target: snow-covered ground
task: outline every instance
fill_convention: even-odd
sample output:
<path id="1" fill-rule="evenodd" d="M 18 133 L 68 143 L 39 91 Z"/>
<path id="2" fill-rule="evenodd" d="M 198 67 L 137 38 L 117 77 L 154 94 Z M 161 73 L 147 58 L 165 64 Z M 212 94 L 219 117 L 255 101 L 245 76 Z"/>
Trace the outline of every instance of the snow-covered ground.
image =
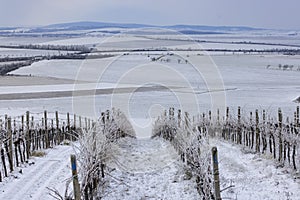
<path id="1" fill-rule="evenodd" d="M 247 152 L 246 150 L 242 150 L 240 146 L 236 146 L 232 144 L 222 141 L 211 140 L 211 145 L 217 145 L 219 157 L 219 166 L 220 178 L 222 189 L 233 186 L 221 193 L 223 199 L 254 200 L 252 199 L 271 200 L 295 200 L 299 199 L 300 193 L 300 174 L 290 173 L 290 169 L 276 167 L 275 161 L 264 155 L 259 155 Z"/>
<path id="2" fill-rule="evenodd" d="M 46 189 L 48 188 L 57 190 L 63 197 L 64 195 L 67 181 L 72 177 L 70 163 L 70 155 L 74 153 L 72 146 L 57 146 L 52 149 L 46 150 L 46 156 L 42 157 L 32 157 L 28 164 L 24 164 L 20 167 L 16 169 L 14 173 L 7 178 L 4 179 L 4 182 L 0 183 L 0 199 L 4 200 L 37 199 L 49 200 L 54 198 L 49 195 L 50 190 Z M 22 173 L 19 171 L 22 170 Z"/>
<path id="3" fill-rule="evenodd" d="M 130 139 L 126 139 L 119 142 L 121 150 L 116 163 L 111 164 L 109 167 L 113 168 L 110 174 L 109 182 L 107 183 L 107 187 L 104 191 L 103 195 L 105 200 L 114 199 L 122 199 L 126 200 L 139 199 L 164 199 L 168 200 L 183 199 L 199 199 L 199 194 L 197 193 L 196 184 L 194 179 L 189 180 L 185 180 L 185 173 L 183 165 L 180 161 L 175 151 L 171 146 L 171 145 L 159 139 L 142 139 L 138 140 Z"/>

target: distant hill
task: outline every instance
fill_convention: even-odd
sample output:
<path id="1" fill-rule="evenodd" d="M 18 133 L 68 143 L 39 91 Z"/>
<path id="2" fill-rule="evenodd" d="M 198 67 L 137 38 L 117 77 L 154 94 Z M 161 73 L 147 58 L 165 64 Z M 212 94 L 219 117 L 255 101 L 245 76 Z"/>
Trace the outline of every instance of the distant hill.
<path id="1" fill-rule="evenodd" d="M 81 22 L 63 23 L 57 24 L 53 24 L 45 26 L 20 28 L 22 27 L 0 28 L 0 35 L 20 35 L 24 34 L 31 35 L 41 35 L 54 36 L 61 35 L 76 36 L 94 32 L 103 33 L 116 34 L 122 32 L 121 28 L 122 29 L 137 29 L 143 28 L 164 29 L 168 29 L 185 34 L 195 35 L 210 34 L 222 34 L 238 32 L 257 31 L 262 31 L 267 29 L 262 29 L 243 26 L 214 26 L 192 25 L 179 25 L 163 26 L 142 24 L 128 23 L 113 23 L 99 22 L 83 21 Z M 170 31 L 165 31 L 166 34 L 170 34 Z M 163 34 L 165 32 L 161 30 L 160 34 Z M 150 33 L 155 34 L 155 30 Z M 95 31 L 92 29 L 101 29 Z M 144 33 L 148 32 L 144 30 Z M 114 28 L 117 30 L 112 30 Z M 140 31 L 136 30 L 134 31 Z"/>
<path id="2" fill-rule="evenodd" d="M 166 26 L 166 28 L 174 29 L 178 30 L 186 29 L 202 31 L 249 31 L 264 30 L 264 29 L 248 27 L 244 26 L 210 26 L 192 25 L 176 25 L 172 26 Z"/>
<path id="3" fill-rule="evenodd" d="M 78 30 L 86 30 L 90 29 L 107 28 L 137 28 L 154 27 L 150 25 L 140 24 L 136 24 L 130 23 L 132 24 L 120 23 L 114 23 L 96 22 L 84 21 L 82 22 L 63 23 L 58 24 L 54 24 L 42 27 L 40 28 L 51 29 L 64 29 L 71 30 L 69 29 Z"/>
<path id="4" fill-rule="evenodd" d="M 64 23 L 58 24 L 54 24 L 38 28 L 41 29 L 53 29 L 74 30 L 87 30 L 91 29 L 108 28 L 126 28 L 130 29 L 139 28 L 164 28 L 177 30 L 194 31 L 203 31 L 207 32 L 216 31 L 224 32 L 233 31 L 248 31 L 263 30 L 263 29 L 241 26 L 212 26 L 190 25 L 179 25 L 165 26 L 149 25 L 145 24 L 123 23 L 113 23 L 97 22 L 93 22 L 86 21 L 82 22 Z"/>

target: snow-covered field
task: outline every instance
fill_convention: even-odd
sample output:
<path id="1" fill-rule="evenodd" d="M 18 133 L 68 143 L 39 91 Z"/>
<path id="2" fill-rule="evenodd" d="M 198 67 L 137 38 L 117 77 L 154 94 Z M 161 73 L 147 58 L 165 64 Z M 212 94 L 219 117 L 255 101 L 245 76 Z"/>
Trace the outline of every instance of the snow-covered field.
<path id="1" fill-rule="evenodd" d="M 117 82 L 119 88 L 125 85 L 136 86 L 148 84 L 148 80 L 153 80 L 158 81 L 150 84 L 159 84 L 164 83 L 166 87 L 178 87 L 184 85 L 185 79 L 191 84 L 191 88 L 195 91 L 197 98 L 199 107 L 204 111 L 210 109 L 211 99 L 201 72 L 197 72 L 192 65 L 184 63 L 178 64 L 176 56 L 167 56 L 163 59 L 170 59 L 170 63 L 160 62 L 160 61 L 153 63 L 147 55 L 129 55 L 112 58 L 83 61 L 44 61 L 36 63 L 29 67 L 22 68 L 10 73 L 12 74 L 53 77 L 64 79 L 84 81 L 92 83 L 90 89 L 100 88 L 110 84 L 113 88 Z M 226 104 L 231 107 L 236 108 L 240 106 L 247 110 L 265 109 L 272 113 L 280 106 L 285 114 L 292 114 L 297 105 L 292 101 L 300 95 L 300 86 L 299 71 L 288 71 L 278 70 L 278 64 L 300 65 L 298 56 L 262 55 L 234 55 L 220 56 L 210 56 L 221 75 L 226 93 Z M 180 107 L 176 95 L 184 91 L 178 89 L 174 92 L 168 91 L 162 91 L 147 93 L 134 93 L 131 97 L 130 102 L 134 102 L 132 109 L 138 111 L 131 113 L 137 118 L 144 118 L 147 114 L 143 109 L 143 113 L 139 112 L 140 108 L 148 107 L 154 104 L 159 104 L 166 108 L 170 106 Z M 21 92 L 32 92 L 45 89 L 49 90 L 70 90 L 73 86 L 56 85 L 55 88 L 44 86 L 25 87 Z M 206 61 L 206 56 L 188 55 L 190 56 L 180 59 L 197 59 L 200 64 Z M 103 108 L 109 104 L 102 102 L 103 97 L 96 95 L 95 98 L 96 104 Z M 21 88 L 17 88 L 10 87 L 8 91 L 3 89 L 0 93 L 14 93 Z M 182 75 L 185 78 L 180 80 L 174 76 L 170 76 L 170 71 L 164 69 L 168 68 L 174 73 Z M 157 74 L 157 66 L 161 66 L 161 70 Z M 136 70 L 145 67 L 144 71 L 138 71 Z M 10 101 L 10 107 L 14 106 L 13 101 Z M 272 67 L 267 69 L 268 64 Z M 6 105 L 1 108 L 0 109 L 5 109 Z M 27 102 L 22 107 L 26 106 Z"/>
<path id="2" fill-rule="evenodd" d="M 226 105 L 231 107 L 231 113 L 236 115 L 237 107 L 241 106 L 245 113 L 257 109 L 266 109 L 269 115 L 276 116 L 278 107 L 282 108 L 284 115 L 292 117 L 297 104 L 292 101 L 300 95 L 300 71 L 292 70 L 278 70 L 278 64 L 300 66 L 300 56 L 286 56 L 274 54 L 248 55 L 212 55 L 210 64 L 207 64 L 208 57 L 196 52 L 189 52 L 190 42 L 152 40 L 130 36 L 112 37 L 97 48 L 102 49 L 149 47 L 183 47 L 188 50 L 183 54 L 178 52 L 129 52 L 129 54 L 109 58 L 80 61 L 76 60 L 54 60 L 37 62 L 31 66 L 18 69 L 9 74 L 14 75 L 21 75 L 22 79 L 17 80 L 9 76 L 4 79 L 0 79 L 0 96 L 15 94 L 17 98 L 10 100 L 0 100 L 0 116 L 7 114 L 13 116 L 19 116 L 28 110 L 34 113 L 46 110 L 50 112 L 58 111 L 64 113 L 76 110 L 74 100 L 81 99 L 84 103 L 85 99 L 92 99 L 95 114 L 99 116 L 100 112 L 116 105 L 122 110 L 128 110 L 129 117 L 135 128 L 137 136 L 143 139 L 128 141 L 121 141 L 120 145 L 119 164 L 112 164 L 113 172 L 106 189 L 104 199 L 198 199 L 194 180 L 184 180 L 184 170 L 173 149 L 164 141 L 146 139 L 150 134 L 153 117 L 158 116 L 158 112 L 169 107 L 179 108 L 184 104 L 190 113 L 197 114 L 198 110 L 194 110 L 194 101 L 186 97 L 182 103 L 179 96 L 187 97 L 191 94 L 195 94 L 199 110 L 205 112 L 211 109 L 211 94 L 221 91 L 209 91 L 203 75 L 215 65 L 219 73 L 209 77 L 212 81 L 221 77 L 226 97 Z M 229 198 L 234 199 L 299 199 L 300 193 L 299 175 L 287 173 L 287 169 L 277 168 L 274 162 L 262 156 L 243 152 L 239 147 L 220 141 L 212 141 L 211 144 L 219 147 L 221 184 L 223 189 L 232 183 L 233 187 L 224 191 L 222 195 L 223 199 Z M 47 156 L 40 158 L 33 158 L 34 165 L 22 165 L 22 173 L 15 172 L 0 185 L 0 199 L 52 199 L 45 187 L 56 188 L 63 194 L 65 187 L 65 182 L 71 175 L 69 158 L 73 150 L 71 146 L 58 146 L 47 152 Z M 82 97 L 41 98 L 29 99 L 19 99 L 18 95 L 44 92 L 48 93 L 72 91 L 76 89 L 83 90 L 125 88 L 136 88 L 127 92 L 114 94 L 98 94 Z M 104 37 L 86 37 L 82 38 L 60 38 L 56 40 L 52 38 L 37 39 L 35 43 L 50 44 L 98 44 L 108 39 Z M 206 44 L 202 47 L 213 48 L 274 48 L 267 46 Z M 152 86 L 158 85 L 164 86 L 167 90 L 147 91 L 137 91 L 139 86 Z M 0 37 L 0 44 L 30 43 L 29 39 L 13 38 L 10 42 Z M 292 44 L 293 39 L 280 36 L 278 43 L 286 42 Z M 233 38 L 222 36 L 221 41 L 240 41 L 239 37 Z M 196 61 L 200 68 L 200 72 L 196 70 L 189 60 Z M 265 41 L 261 37 L 257 38 L 253 35 L 246 38 L 257 41 Z M 164 54 L 160 61 L 152 62 L 151 58 L 157 58 Z M 213 41 L 217 36 L 207 37 Z M 277 43 L 274 36 L 270 42 Z M 297 44 L 300 43 L 298 38 L 294 38 Z M 175 53 L 175 55 L 165 55 L 168 53 Z M 22 82 L 24 78 L 28 77 L 27 81 Z M 13 80 L 13 84 L 8 83 Z"/>

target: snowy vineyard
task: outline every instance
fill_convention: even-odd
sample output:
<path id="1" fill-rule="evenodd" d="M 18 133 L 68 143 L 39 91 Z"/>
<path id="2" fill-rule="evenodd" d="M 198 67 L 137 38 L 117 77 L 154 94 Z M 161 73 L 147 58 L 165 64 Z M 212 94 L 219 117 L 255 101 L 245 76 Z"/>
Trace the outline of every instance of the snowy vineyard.
<path id="1" fill-rule="evenodd" d="M 13 172 L 15 168 L 25 163 L 28 163 L 31 156 L 43 156 L 43 150 L 50 148 L 63 143 L 67 144 L 71 141 L 75 141 L 82 130 L 88 130 L 91 126 L 91 120 L 80 116 L 72 115 L 71 118 L 69 113 L 49 112 L 45 111 L 40 113 L 34 113 L 26 112 L 24 115 L 12 117 L 5 115 L 0 117 L 0 145 L 1 157 L 0 180 L 2 182 L 3 177 L 7 177 L 9 172 Z"/>
<path id="2" fill-rule="evenodd" d="M 135 132 L 129 120 L 120 110 L 113 108 L 102 113 L 98 120 L 93 121 L 89 119 L 67 113 L 50 113 L 46 112 L 38 113 L 27 113 L 23 116 L 12 118 L 5 116 L 1 116 L 0 121 L 1 138 L 0 142 L 1 154 L 0 179 L 6 177 L 21 165 L 27 164 L 31 157 L 47 148 L 51 148 L 56 145 L 72 143 L 75 151 L 72 163 L 72 170 L 73 176 L 68 180 L 64 196 L 53 189 L 51 195 L 57 199 L 93 199 L 103 196 L 103 191 L 110 175 L 110 168 L 107 164 L 115 159 L 118 148 L 118 140 L 125 137 L 136 138 Z M 225 116 L 220 116 L 219 111 L 214 115 L 210 112 L 191 117 L 189 113 L 171 108 L 156 119 L 152 131 L 152 138 L 161 138 L 173 146 L 185 167 L 196 182 L 196 187 L 201 199 L 219 199 L 221 191 L 220 187 L 217 154 L 210 146 L 209 139 L 214 138 L 218 140 L 223 140 L 240 145 L 246 152 L 269 155 L 264 158 L 273 158 L 278 166 L 284 166 L 296 171 L 300 169 L 299 142 L 299 107 L 297 107 L 293 116 L 286 117 L 279 108 L 277 116 L 271 116 L 265 111 L 257 110 L 249 115 L 239 107 L 236 113 L 231 113 L 229 108 L 226 109 Z M 68 192 L 69 186 L 73 181 L 73 192 Z"/>
<path id="3" fill-rule="evenodd" d="M 192 174 L 196 179 L 197 185 L 197 189 L 202 199 L 219 199 L 220 196 L 219 189 L 215 194 L 214 189 L 212 158 L 211 152 L 208 141 L 208 136 L 205 128 L 201 128 L 197 130 L 194 125 L 189 118 L 187 111 L 183 117 L 180 109 L 175 117 L 174 108 L 170 108 L 168 113 L 165 111 L 163 115 L 158 118 L 155 123 L 153 131 L 153 137 L 161 137 L 166 140 L 170 142 L 176 150 L 180 157 Z M 214 180 L 218 182 L 220 180 Z M 217 171 L 214 173 L 218 173 Z"/>
<path id="4" fill-rule="evenodd" d="M 34 164 L 29 162 L 32 156 L 43 156 L 45 150 L 61 144 L 69 145 L 71 141 L 80 141 L 82 144 L 92 130 L 99 132 L 99 127 L 103 125 L 105 131 L 111 133 L 108 139 L 111 141 L 126 134 L 134 134 L 133 129 L 125 125 L 127 120 L 119 110 L 114 110 L 103 112 L 101 117 L 97 123 L 86 117 L 77 116 L 76 114 L 71 115 L 68 113 L 48 112 L 46 111 L 39 113 L 26 112 L 25 115 L 10 117 L 6 115 L 0 117 L 0 151 L 1 155 L 0 170 L 0 182 L 18 167 L 19 167 L 25 164 Z M 124 120 L 114 120 L 121 118 Z M 97 137 L 101 137 L 97 133 Z"/>
<path id="5" fill-rule="evenodd" d="M 81 181 L 81 184 L 77 183 L 79 189 L 77 197 L 75 193 L 75 199 L 80 199 L 82 195 L 86 200 L 101 196 L 101 188 L 105 181 L 105 177 L 107 172 L 106 167 L 108 161 L 114 159 L 117 148 L 115 144 L 119 138 L 129 137 L 136 138 L 135 133 L 130 123 L 124 114 L 119 110 L 113 108 L 110 112 L 108 109 L 105 113 L 102 113 L 100 119 L 94 123 L 91 129 L 85 130 L 83 132 L 78 139 L 79 143 L 75 146 L 76 150 L 76 155 L 79 165 L 79 177 Z"/>
<path id="6" fill-rule="evenodd" d="M 295 109 L 294 116 L 284 118 L 281 109 L 278 110 L 278 116 L 274 118 L 267 114 L 264 110 L 260 112 L 256 110 L 254 115 L 251 111 L 249 115 L 243 114 L 239 106 L 237 115 L 230 115 L 229 107 L 226 111 L 226 116 L 221 117 L 218 111 L 214 118 L 211 112 L 200 114 L 191 118 L 186 111 L 183 115 L 180 109 L 176 114 L 172 107 L 156 120 L 153 131 L 153 137 L 161 137 L 168 141 L 170 141 L 180 156 L 182 160 L 190 169 L 192 173 L 196 178 L 197 182 L 197 188 L 200 195 L 203 199 L 215 199 L 217 193 L 213 192 L 220 186 L 213 184 L 213 177 L 214 171 L 212 165 L 212 156 L 209 147 L 209 138 L 214 138 L 228 141 L 239 145 L 249 152 L 268 155 L 273 158 L 278 166 L 282 167 L 284 166 L 292 168 L 295 171 L 300 169 L 300 153 L 299 148 L 300 140 L 299 133 L 300 129 L 299 120 L 299 106 Z"/>
<path id="7" fill-rule="evenodd" d="M 242 115 L 242 111 L 240 107 L 238 107 L 238 112 L 234 115 L 230 114 L 229 108 L 227 108 L 225 119 L 221 121 L 218 119 L 213 121 L 210 113 L 207 119 L 204 114 L 201 120 L 199 120 L 197 126 L 200 127 L 207 127 L 207 128 L 212 136 L 217 136 L 223 139 L 242 146 L 247 150 L 253 153 L 269 155 L 271 157 L 276 161 L 279 166 L 283 166 L 290 167 L 294 170 L 299 170 L 300 166 L 300 159 L 299 150 L 300 139 L 299 135 L 300 131 L 299 116 L 299 107 L 297 107 L 294 113 L 294 116 L 284 116 L 282 110 L 278 108 L 278 113 L 277 117 L 272 117 L 264 110 L 260 111 L 256 109 L 255 113 L 250 112 L 248 116 L 246 114 Z"/>

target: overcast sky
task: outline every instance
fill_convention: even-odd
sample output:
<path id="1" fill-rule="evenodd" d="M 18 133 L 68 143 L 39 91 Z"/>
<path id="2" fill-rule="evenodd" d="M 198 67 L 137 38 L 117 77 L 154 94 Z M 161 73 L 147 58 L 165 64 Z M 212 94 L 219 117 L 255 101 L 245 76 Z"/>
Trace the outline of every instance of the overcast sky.
<path id="1" fill-rule="evenodd" d="M 143 23 L 155 25 L 193 24 L 200 25 L 221 25 L 248 26 L 266 28 L 293 29 L 300 29 L 300 0 L 0 0 L 0 26 L 41 25 L 46 25 L 55 23 L 81 21 L 89 21 Z"/>

